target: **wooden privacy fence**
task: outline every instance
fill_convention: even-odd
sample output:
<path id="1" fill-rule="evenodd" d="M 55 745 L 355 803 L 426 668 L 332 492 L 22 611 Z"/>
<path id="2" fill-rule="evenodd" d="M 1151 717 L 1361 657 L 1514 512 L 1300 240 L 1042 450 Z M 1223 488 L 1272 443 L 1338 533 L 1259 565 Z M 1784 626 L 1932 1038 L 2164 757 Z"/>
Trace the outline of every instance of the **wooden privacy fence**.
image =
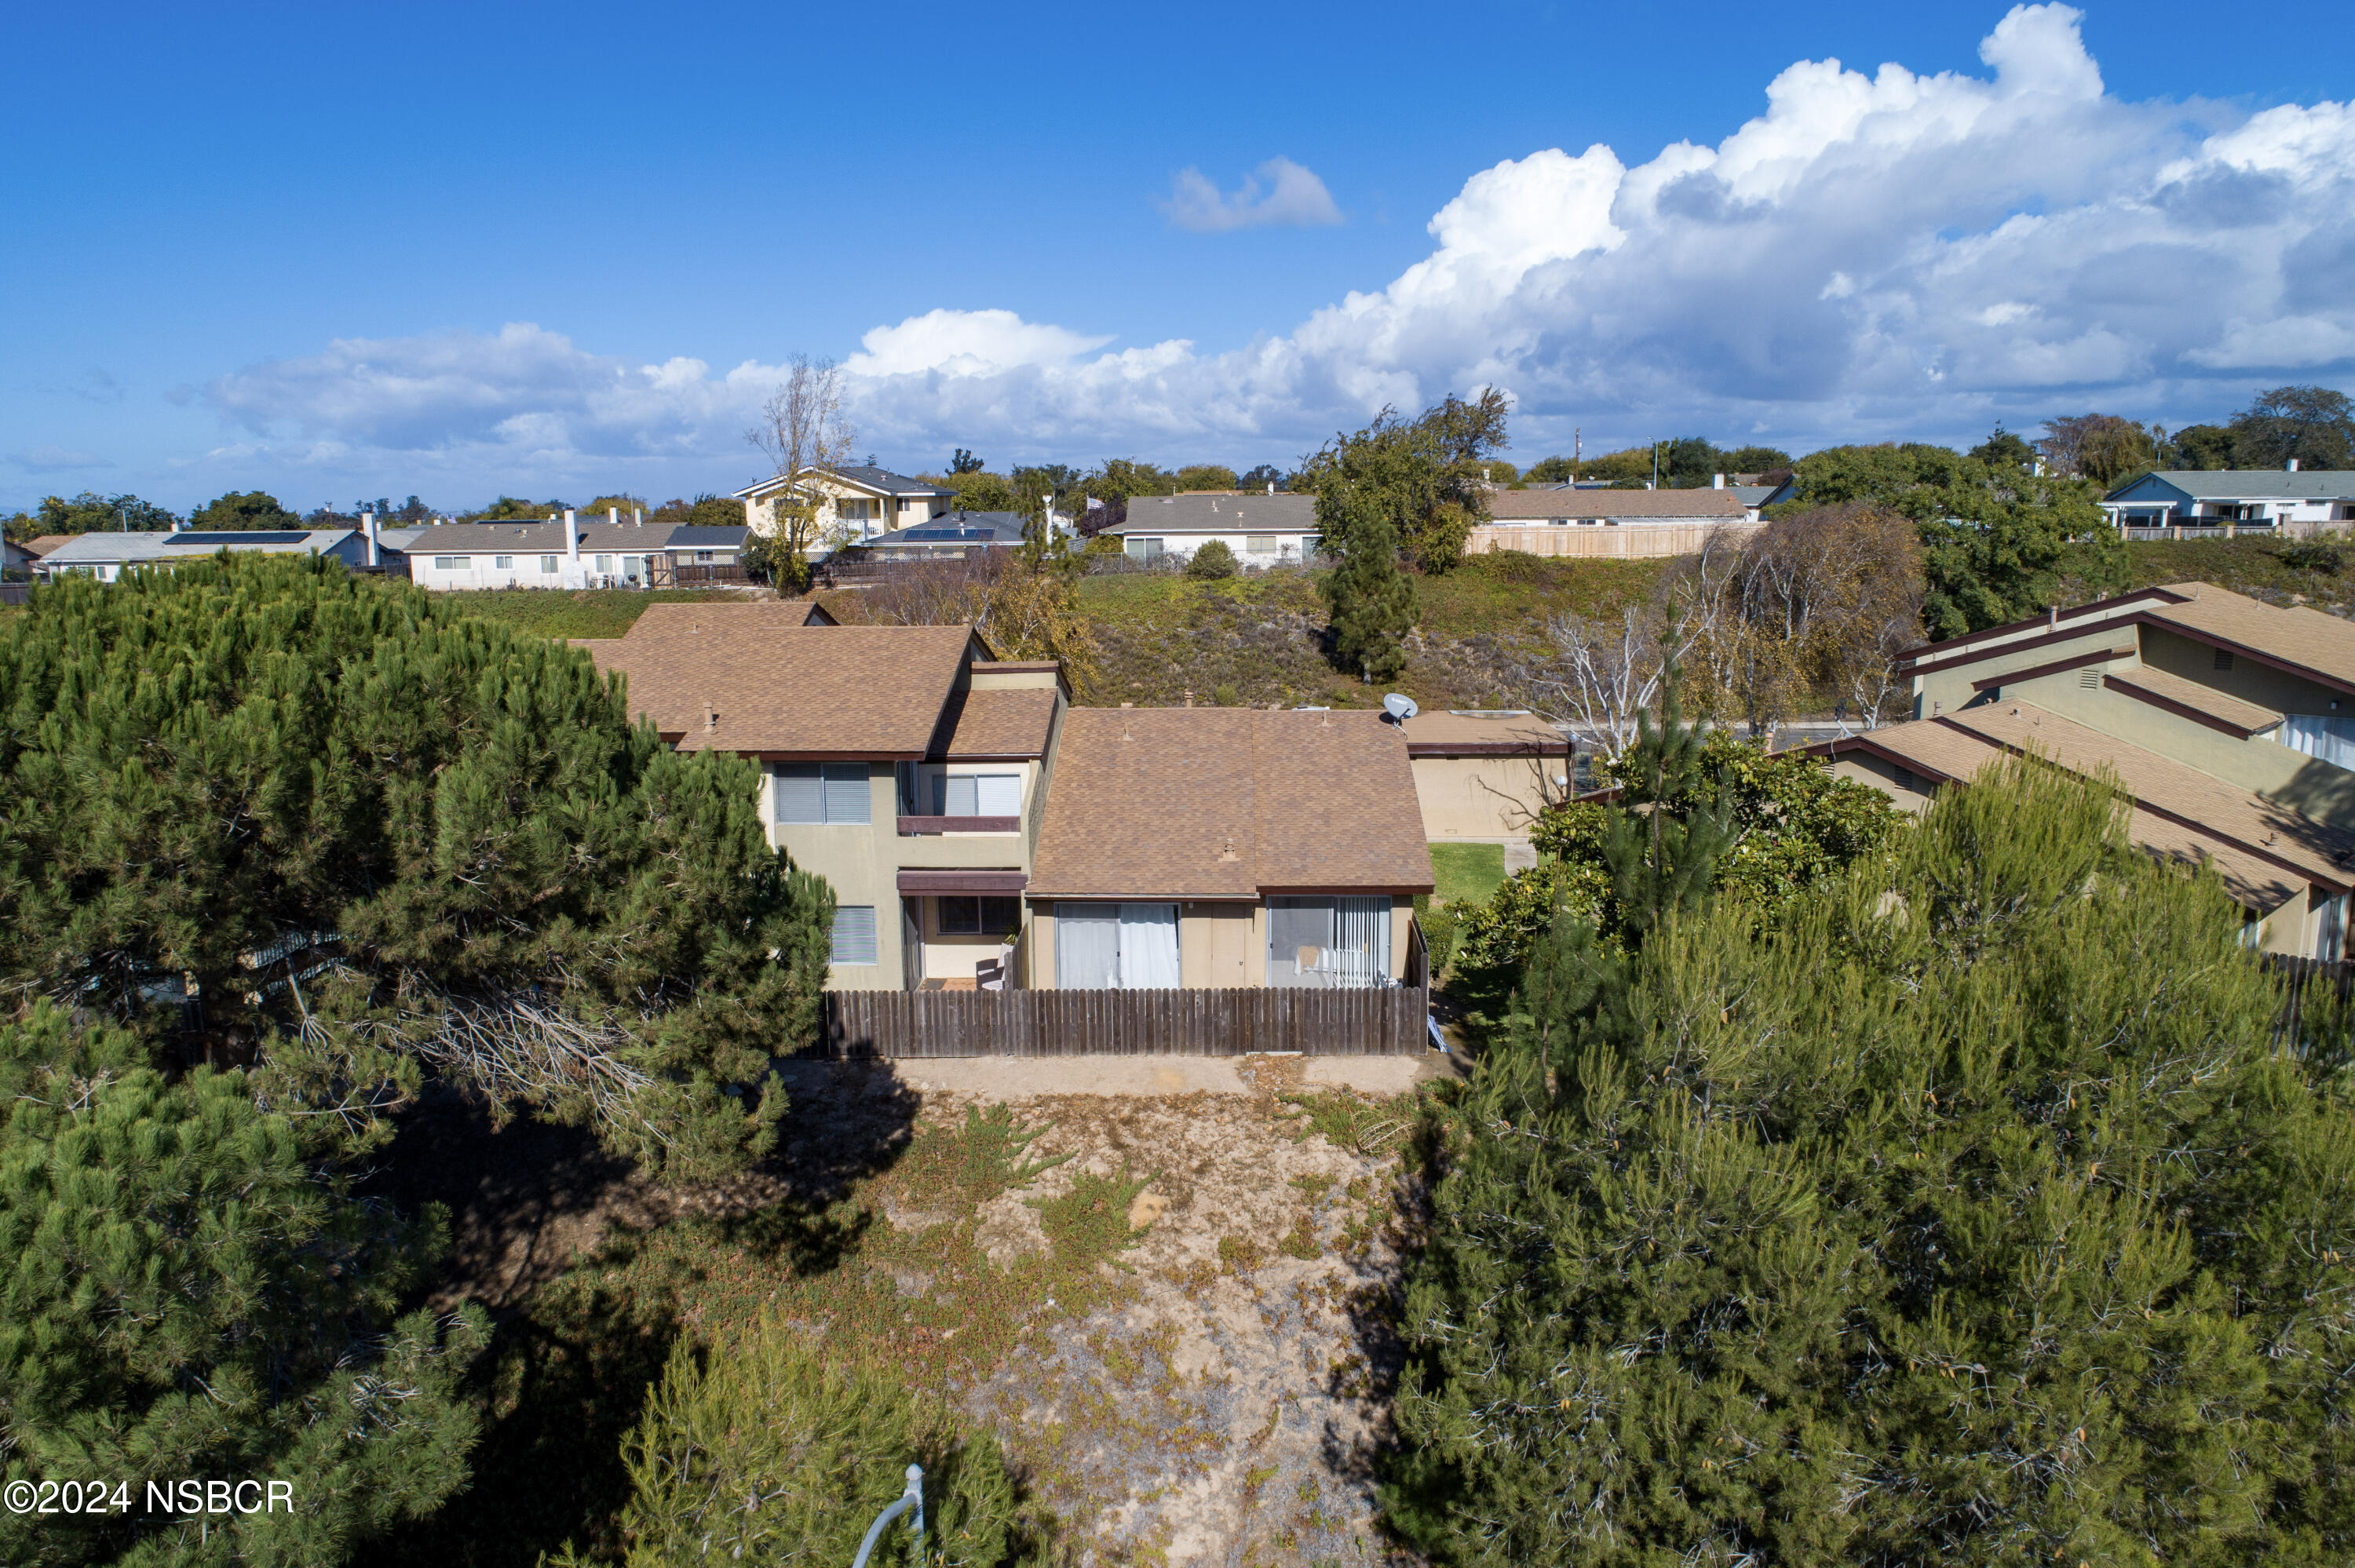
<path id="1" fill-rule="evenodd" d="M 1338 1055 L 1412 1054 L 1427 1049 L 1428 990 L 1420 986 L 1373 990 L 1299 990 L 1290 989 L 944 991 L 835 991 L 826 993 L 823 1038 L 810 1054 L 836 1058 L 1179 1054 L 1231 1056 L 1266 1051 Z"/>
<path id="2" fill-rule="evenodd" d="M 2350 990 L 2355 990 L 2355 967 L 2342 961 L 2264 954 L 2262 964 L 2280 981 L 2284 1000 L 2277 1025 L 2284 1038 L 2293 1042 L 2304 1041 L 2318 1011 L 2339 1028 L 2346 1027 Z M 2329 1005 L 2334 1000 L 2339 1006 L 2334 1011 Z"/>
<path id="3" fill-rule="evenodd" d="M 1714 538 L 1738 545 L 1763 529 L 1766 524 L 1732 521 L 1710 524 L 1684 524 L 1479 525 L 1469 530 L 1465 550 L 1469 556 L 1508 550 L 1559 557 L 1661 557 L 1698 553 Z"/>

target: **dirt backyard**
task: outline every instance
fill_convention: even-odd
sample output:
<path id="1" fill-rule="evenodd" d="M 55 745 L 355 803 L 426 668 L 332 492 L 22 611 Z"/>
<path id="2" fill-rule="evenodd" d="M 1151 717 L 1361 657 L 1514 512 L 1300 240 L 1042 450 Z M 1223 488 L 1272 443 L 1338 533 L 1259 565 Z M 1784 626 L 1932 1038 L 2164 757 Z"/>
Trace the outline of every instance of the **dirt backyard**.
<path id="1" fill-rule="evenodd" d="M 541 1471 L 562 1470 L 570 1486 L 539 1523 L 483 1520 L 512 1545 L 487 1549 L 458 1511 L 426 1546 L 470 1563 L 524 1562 L 559 1537 L 611 1544 L 619 1469 L 590 1450 L 624 1431 L 669 1340 L 690 1334 L 717 1352 L 765 1317 L 783 1319 L 841 1352 L 892 1366 L 997 1436 L 1077 1563 L 1376 1563 L 1396 1561 L 1375 1527 L 1373 1462 L 1384 1428 L 1406 1179 L 1400 1160 L 1415 1092 L 1449 1073 L 1447 1057 L 1417 1058 L 1154 1058 L 791 1065 L 786 1148 L 767 1171 L 726 1189 L 674 1193 L 549 1128 L 511 1128 L 495 1136 L 447 1114 L 410 1150 L 438 1168 L 458 1252 L 444 1297 L 474 1296 L 506 1315 L 504 1360 L 484 1380 L 491 1420 L 478 1469 L 513 1491 Z M 577 1421 L 527 1408 L 552 1389 L 580 1404 Z"/>

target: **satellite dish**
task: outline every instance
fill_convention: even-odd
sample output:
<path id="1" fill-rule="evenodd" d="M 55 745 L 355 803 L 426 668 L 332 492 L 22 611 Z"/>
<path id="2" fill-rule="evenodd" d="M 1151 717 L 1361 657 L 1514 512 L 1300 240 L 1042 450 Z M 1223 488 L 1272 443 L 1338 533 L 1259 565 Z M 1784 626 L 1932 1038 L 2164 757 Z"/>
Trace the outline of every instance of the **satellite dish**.
<path id="1" fill-rule="evenodd" d="M 1382 705 L 1392 722 L 1402 725 L 1406 720 L 1415 716 L 1419 710 L 1413 700 L 1402 694 L 1394 693 L 1385 695 Z"/>

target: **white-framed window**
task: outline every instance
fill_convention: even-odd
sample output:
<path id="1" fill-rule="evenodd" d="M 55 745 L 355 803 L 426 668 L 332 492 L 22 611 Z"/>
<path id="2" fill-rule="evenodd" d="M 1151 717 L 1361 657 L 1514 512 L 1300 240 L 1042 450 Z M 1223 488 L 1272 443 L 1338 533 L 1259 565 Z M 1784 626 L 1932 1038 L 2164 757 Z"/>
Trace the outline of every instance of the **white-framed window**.
<path id="1" fill-rule="evenodd" d="M 1021 810 L 1021 775 L 1018 773 L 1000 774 L 943 774 L 934 779 L 934 814 L 944 817 L 1017 817 Z"/>
<path id="2" fill-rule="evenodd" d="M 602 575 L 611 575 L 613 570 L 613 557 L 610 555 L 599 555 L 594 557 L 596 572 Z"/>
<path id="3" fill-rule="evenodd" d="M 1125 554 L 1132 559 L 1149 560 L 1157 558 L 1164 553 L 1165 540 L 1159 537 L 1130 536 L 1124 542 Z"/>
<path id="4" fill-rule="evenodd" d="M 866 824 L 872 821 L 868 765 L 859 761 L 830 763 L 783 763 L 774 765 L 774 820 L 778 824 L 819 825 Z"/>
<path id="5" fill-rule="evenodd" d="M 463 556 L 437 556 L 433 557 L 434 569 L 442 571 L 463 571 L 471 569 L 471 557 Z"/>
<path id="6" fill-rule="evenodd" d="M 514 559 L 511 556 L 500 555 L 494 557 L 494 569 L 498 570 L 513 570 Z"/>
<path id="7" fill-rule="evenodd" d="M 937 901 L 937 930 L 942 935 L 1008 935 L 1021 928 L 1021 899 L 1015 895 L 940 895 Z"/>
<path id="8" fill-rule="evenodd" d="M 709 564 L 714 561 L 715 556 L 713 551 L 706 549 L 698 549 L 696 553 L 696 564 Z"/>
<path id="9" fill-rule="evenodd" d="M 542 555 L 539 568 L 543 574 L 552 574 L 560 571 L 561 557 L 554 555 Z"/>
<path id="10" fill-rule="evenodd" d="M 837 906 L 832 928 L 830 960 L 834 965 L 873 965 L 879 963 L 876 911 L 873 906 Z"/>
<path id="11" fill-rule="evenodd" d="M 623 575 L 626 577 L 634 580 L 643 575 L 644 560 L 642 556 L 624 556 L 623 559 Z"/>
<path id="12" fill-rule="evenodd" d="M 853 500 L 846 499 L 837 501 L 837 517 L 842 521 L 862 523 L 870 519 L 869 503 L 865 499 Z"/>
<path id="13" fill-rule="evenodd" d="M 1058 988 L 1066 990 L 1175 989 L 1180 984 L 1178 906 L 1170 903 L 1060 903 L 1056 906 L 1056 972 Z"/>
<path id="14" fill-rule="evenodd" d="M 1246 536 L 1246 554 L 1275 554 L 1278 549 L 1278 536 L 1272 535 L 1252 535 Z"/>

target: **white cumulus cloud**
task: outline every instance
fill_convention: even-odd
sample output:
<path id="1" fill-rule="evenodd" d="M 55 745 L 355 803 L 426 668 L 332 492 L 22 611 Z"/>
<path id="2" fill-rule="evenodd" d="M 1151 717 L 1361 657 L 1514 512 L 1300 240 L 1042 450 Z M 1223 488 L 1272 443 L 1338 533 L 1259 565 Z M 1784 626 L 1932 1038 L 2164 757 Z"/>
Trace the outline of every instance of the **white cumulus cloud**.
<path id="1" fill-rule="evenodd" d="M 1182 339 L 1124 346 L 1095 328 L 1029 321 L 1006 310 L 936 310 L 870 331 L 846 364 L 863 447 L 906 457 L 986 441 L 994 457 L 1286 459 L 1389 403 L 1407 408 L 1487 385 L 1513 394 L 1517 449 L 1548 450 L 1578 424 L 1594 442 L 1689 432 L 1804 447 L 1826 440 L 1962 435 L 2087 408 L 2174 419 L 2215 417 L 2261 386 L 2294 378 L 2355 384 L 2355 108 L 2336 102 L 2269 108 L 2123 98 L 2108 90 L 2067 5 L 2017 5 L 1982 42 L 1983 72 L 1859 71 L 1834 59 L 1799 61 L 1765 84 L 1764 111 L 1713 146 L 1678 142 L 1637 163 L 1613 148 L 1541 149 L 1475 173 L 1430 221 L 1431 251 L 1392 279 L 1220 353 Z M 751 361 L 721 375 L 692 358 L 643 366 L 595 355 L 534 325 L 495 334 L 335 343 L 319 356 L 260 365 L 214 382 L 208 400 L 257 440 L 302 440 L 313 454 L 391 450 L 493 465 L 742 455 L 736 436 L 777 372 Z M 1274 208 L 1331 214 L 1321 182 L 1279 159 L 1234 196 L 1181 175 L 1170 213 L 1188 227 L 1233 227 Z"/>
<path id="2" fill-rule="evenodd" d="M 1170 196 L 1159 204 L 1174 225 L 1194 232 L 1217 233 L 1254 227 L 1312 227 L 1341 224 L 1343 217 L 1322 180 L 1312 171 L 1287 157 L 1278 156 L 1265 162 L 1231 194 L 1222 193 L 1215 183 L 1193 166 L 1174 175 Z"/>

